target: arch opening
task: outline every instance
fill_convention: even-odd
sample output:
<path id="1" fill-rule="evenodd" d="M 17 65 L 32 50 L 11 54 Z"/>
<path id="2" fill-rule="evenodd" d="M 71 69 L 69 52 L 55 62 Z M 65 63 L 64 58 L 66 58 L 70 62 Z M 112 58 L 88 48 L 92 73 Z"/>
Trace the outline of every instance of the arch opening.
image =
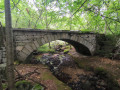
<path id="1" fill-rule="evenodd" d="M 79 54 L 90 56 L 91 55 L 90 51 L 87 47 L 80 43 L 69 39 L 60 39 L 60 40 L 68 43 L 72 45 L 78 53 L 81 53 Z M 32 51 L 30 55 L 27 55 L 29 56 L 25 59 L 30 59 L 32 57 L 29 57 L 34 53 L 35 55 L 37 50 L 34 50 L 33 53 Z M 40 46 L 41 48 L 42 46 L 48 44 L 46 43 Z M 39 49 L 38 53 L 40 51 Z M 55 41 L 50 41 L 53 42 Z M 45 51 L 44 53 L 46 53 Z M 47 46 L 47 48 L 48 48 L 48 47 Z M 37 47 L 37 49 L 38 49 L 38 48 Z M 50 52 L 51 52 L 51 51 L 50 50 Z M 52 50 L 52 52 L 53 52 L 53 51 Z"/>
<path id="2" fill-rule="evenodd" d="M 60 39 L 63 41 L 67 42 L 73 46 L 76 50 L 78 53 L 89 56 L 91 55 L 91 53 L 89 49 L 87 47 L 80 43 L 72 40 L 66 39 Z"/>
<path id="3" fill-rule="evenodd" d="M 36 50 L 41 46 L 47 43 L 49 43 L 49 41 L 47 41 L 43 43 L 43 42 L 39 40 L 40 41 L 37 40 L 31 43 L 27 44 L 26 44 L 20 52 L 19 54 L 18 52 L 18 55 L 22 60 L 23 61 L 29 57 L 29 54 L 30 56 L 32 52 Z M 59 39 L 57 40 L 61 40 L 66 42 L 72 45 L 78 53 L 89 56 L 91 55 L 91 53 L 88 47 L 87 47 L 83 44 L 73 40 L 69 39 Z M 55 39 L 53 40 L 50 42 L 55 41 Z M 23 58 L 21 57 L 24 56 Z M 19 58 L 18 57 L 18 59 L 19 59 Z"/>

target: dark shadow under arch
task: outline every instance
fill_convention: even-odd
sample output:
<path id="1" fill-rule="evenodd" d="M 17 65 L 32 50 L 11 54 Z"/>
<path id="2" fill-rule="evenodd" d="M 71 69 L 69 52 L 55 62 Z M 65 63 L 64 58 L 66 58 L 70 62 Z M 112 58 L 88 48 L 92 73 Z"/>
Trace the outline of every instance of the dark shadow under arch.
<path id="1" fill-rule="evenodd" d="M 78 42 L 72 40 L 66 39 L 59 39 L 66 42 L 67 42 L 73 46 L 76 50 L 78 53 L 85 55 L 90 56 L 91 54 L 90 50 L 85 46 L 82 44 L 81 44 Z"/>

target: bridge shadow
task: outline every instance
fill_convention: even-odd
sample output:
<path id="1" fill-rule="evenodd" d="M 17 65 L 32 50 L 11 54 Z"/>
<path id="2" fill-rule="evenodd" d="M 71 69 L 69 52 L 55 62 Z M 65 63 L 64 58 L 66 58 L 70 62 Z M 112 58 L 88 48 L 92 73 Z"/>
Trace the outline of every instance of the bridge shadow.
<path id="1" fill-rule="evenodd" d="M 75 48 L 78 53 L 89 56 L 91 55 L 90 50 L 84 45 L 78 42 L 72 40 L 66 39 L 59 39 L 66 42 L 70 44 Z"/>

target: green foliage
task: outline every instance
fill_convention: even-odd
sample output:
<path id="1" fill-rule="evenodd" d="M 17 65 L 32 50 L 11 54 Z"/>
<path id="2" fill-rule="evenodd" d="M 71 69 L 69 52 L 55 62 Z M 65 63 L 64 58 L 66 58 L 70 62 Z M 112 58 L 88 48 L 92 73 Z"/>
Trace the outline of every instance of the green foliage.
<path id="1" fill-rule="evenodd" d="M 98 76 L 100 76 L 100 78 L 107 78 L 107 76 L 108 72 L 103 68 L 102 67 L 98 67 L 94 69 L 94 73 Z"/>
<path id="2" fill-rule="evenodd" d="M 15 83 L 16 89 L 17 90 L 44 90 L 44 88 L 42 86 L 38 84 L 32 85 L 31 82 L 25 81 L 27 80 L 21 80 L 23 81 L 19 81 Z"/>
<path id="3" fill-rule="evenodd" d="M 120 33 L 120 4 L 119 0 L 87 0 L 88 1 L 84 3 L 84 0 L 33 0 L 35 1 L 27 0 L 9 0 L 11 1 L 12 15 L 12 23 L 14 28 L 36 28 L 43 29 L 62 30 L 60 29 L 67 30 L 74 30 L 89 31 L 103 33 Z M 5 25 L 5 21 L 4 19 L 5 15 L 4 13 L 0 13 L 0 19 L 3 25 Z M 3 11 L 4 9 L 4 0 L 0 0 L 0 11 Z M 83 3 L 85 4 L 81 7 L 80 7 Z"/>
<path id="4" fill-rule="evenodd" d="M 52 48 L 49 48 L 48 44 L 45 44 L 41 46 L 38 50 L 38 51 L 42 53 L 46 53 L 51 52 L 49 53 L 54 53 L 56 51 Z"/>
<path id="5" fill-rule="evenodd" d="M 44 90 L 44 89 L 41 85 L 37 84 L 33 86 L 32 90 Z"/>
<path id="6" fill-rule="evenodd" d="M 15 83 L 15 85 L 16 87 L 22 84 L 29 84 L 31 83 L 25 80 L 21 80 L 23 81 L 19 81 Z"/>
<path id="7" fill-rule="evenodd" d="M 69 51 L 69 49 L 65 49 L 64 52 L 66 55 Z"/>
<path id="8" fill-rule="evenodd" d="M 114 75 L 111 75 L 108 71 L 101 67 L 98 67 L 94 69 L 94 73 L 99 77 L 102 79 L 104 79 L 107 84 L 108 89 L 113 90 L 119 90 L 119 88 L 120 88 L 118 83 L 113 76 Z"/>
<path id="9" fill-rule="evenodd" d="M 7 84 L 2 84 L 3 89 L 6 90 L 7 86 Z"/>
<path id="10" fill-rule="evenodd" d="M 100 79 L 103 79 L 107 84 L 107 86 L 108 90 L 119 90 L 120 86 L 119 88 L 118 82 L 117 82 L 115 77 L 105 69 L 102 67 L 94 67 L 88 64 L 92 61 L 87 60 L 83 59 L 85 60 L 80 60 L 77 58 L 76 58 L 74 59 L 79 68 L 89 71 L 90 71 L 94 72 L 96 76 Z"/>
<path id="11" fill-rule="evenodd" d="M 32 85 L 31 83 L 25 80 L 21 80 L 23 81 L 19 81 L 15 83 L 16 89 L 19 90 L 31 90 L 33 86 Z"/>
<path id="12" fill-rule="evenodd" d="M 119 38 L 119 33 L 118 35 L 108 34 L 107 35 L 106 34 L 104 38 L 100 38 L 98 41 L 99 45 L 101 45 L 101 49 L 96 52 L 101 56 L 103 56 L 111 58 L 113 56 L 113 52 L 116 46 L 117 41 Z"/>

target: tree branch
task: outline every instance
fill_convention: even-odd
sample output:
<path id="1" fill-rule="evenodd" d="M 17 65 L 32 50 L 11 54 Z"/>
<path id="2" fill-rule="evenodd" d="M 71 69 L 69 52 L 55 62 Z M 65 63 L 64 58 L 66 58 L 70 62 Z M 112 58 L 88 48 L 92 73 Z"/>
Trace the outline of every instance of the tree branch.
<path id="1" fill-rule="evenodd" d="M 86 0 L 85 0 L 83 4 L 81 5 L 80 6 L 73 14 L 72 16 L 73 16 L 79 11 L 82 6 L 83 8 L 83 5 L 88 1 Z"/>
<path id="2" fill-rule="evenodd" d="M 12 1 L 14 5 L 12 9 L 10 10 L 12 10 L 19 4 L 20 0 L 15 4 L 13 0 Z M 0 13 L 4 13 L 6 11 L 4 10 L 2 11 L 0 11 Z"/>
<path id="3" fill-rule="evenodd" d="M 99 14 L 101 17 L 107 18 L 120 23 L 120 20 L 119 19 L 115 19 L 105 16 L 101 14 Z M 90 9 L 92 8 L 87 8 L 87 10 L 93 12 L 94 14 L 98 14 L 99 13 L 97 13 L 92 10 Z"/>
<path id="4" fill-rule="evenodd" d="M 35 26 L 34 24 L 34 28 L 36 28 L 36 26 L 43 12 L 43 10 L 41 10 L 40 14 L 37 20 L 36 21 Z"/>
<path id="5" fill-rule="evenodd" d="M 19 71 L 15 68 L 13 69 L 17 72 L 18 76 L 16 79 L 17 79 L 21 78 L 30 80 L 44 87 L 45 89 L 46 90 L 48 88 L 39 82 L 37 81 L 36 81 L 33 79 L 29 78 L 31 75 L 35 73 L 40 74 L 40 73 L 35 70 L 39 69 L 37 68 L 32 72 L 28 73 L 24 75 L 21 75 Z M 28 77 L 28 78 L 27 79 L 27 77 Z"/>
<path id="6" fill-rule="evenodd" d="M 52 20 L 52 15 L 51 18 L 48 24 L 48 26 L 49 26 Z"/>
<path id="7" fill-rule="evenodd" d="M 107 21 L 104 19 L 109 30 L 112 34 L 114 34 L 108 25 Z"/>

